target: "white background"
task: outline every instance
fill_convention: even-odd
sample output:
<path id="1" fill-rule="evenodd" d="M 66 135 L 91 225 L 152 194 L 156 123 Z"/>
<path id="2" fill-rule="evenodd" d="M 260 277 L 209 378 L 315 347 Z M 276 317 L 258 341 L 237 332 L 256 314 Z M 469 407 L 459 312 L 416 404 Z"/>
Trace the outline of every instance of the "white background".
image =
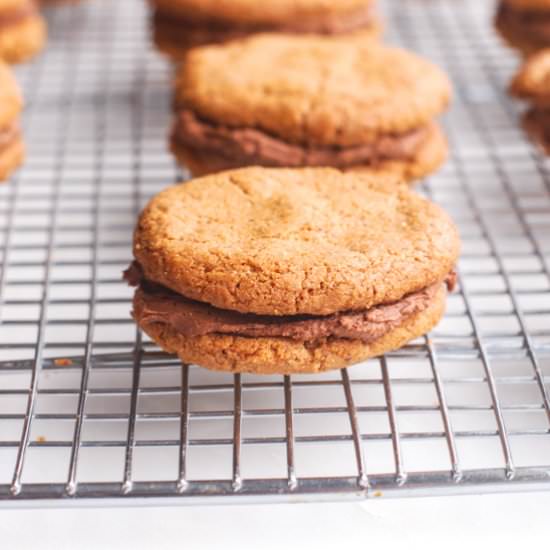
<path id="1" fill-rule="evenodd" d="M 425 498 L 419 499 L 381 500 L 356 503 L 188 507 L 0 510 L 0 546 L 3 550 L 50 549 L 60 550 L 91 549 L 202 549 L 316 549 L 425 548 L 485 548 L 548 548 L 550 544 L 550 494 L 546 493 Z"/>

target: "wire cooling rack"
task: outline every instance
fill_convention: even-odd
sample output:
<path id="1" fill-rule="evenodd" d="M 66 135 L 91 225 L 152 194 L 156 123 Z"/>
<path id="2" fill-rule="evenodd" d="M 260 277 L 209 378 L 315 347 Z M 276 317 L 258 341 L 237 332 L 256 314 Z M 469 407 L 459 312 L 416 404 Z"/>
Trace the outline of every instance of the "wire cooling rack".
<path id="1" fill-rule="evenodd" d="M 473 0 L 403 0 L 384 4 L 391 39 L 426 55 L 448 70 L 456 90 L 454 109 L 444 122 L 454 151 L 451 161 L 423 189 L 450 211 L 461 228 L 464 243 L 459 292 L 450 297 L 447 317 L 429 337 L 415 341 L 400 351 L 350 369 L 319 376 L 233 376 L 182 365 L 141 336 L 129 317 L 131 291 L 120 278 L 131 257 L 131 235 L 136 215 L 148 197 L 180 177 L 166 149 L 171 71 L 148 45 L 145 6 L 133 0 L 95 0 L 49 12 L 49 47 L 39 59 L 17 71 L 28 101 L 23 125 L 30 152 L 26 164 L 0 194 L 0 501 L 12 503 L 43 499 L 77 503 L 86 499 L 209 501 L 224 497 L 293 500 L 550 488 L 550 189 L 550 166 L 527 144 L 518 126 L 518 110 L 504 90 L 517 61 L 499 42 L 491 28 L 492 3 Z"/>

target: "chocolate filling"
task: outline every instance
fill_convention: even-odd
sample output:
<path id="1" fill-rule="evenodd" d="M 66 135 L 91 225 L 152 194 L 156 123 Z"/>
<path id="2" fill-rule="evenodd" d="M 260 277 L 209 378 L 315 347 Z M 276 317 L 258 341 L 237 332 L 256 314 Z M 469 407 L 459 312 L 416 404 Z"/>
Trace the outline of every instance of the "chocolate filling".
<path id="1" fill-rule="evenodd" d="M 223 42 L 232 39 L 241 38 L 253 33 L 267 32 L 298 33 L 310 33 L 332 35 L 350 32 L 376 25 L 376 18 L 371 6 L 366 6 L 353 12 L 342 15 L 331 15 L 298 19 L 284 23 L 240 24 L 213 18 L 197 18 L 197 14 L 190 14 L 189 18 L 183 14 L 168 13 L 157 9 L 154 15 L 153 22 L 156 31 L 163 34 L 165 38 L 173 42 L 186 44 L 190 42 L 213 43 Z"/>
<path id="2" fill-rule="evenodd" d="M 501 2 L 497 15 L 497 19 L 501 24 L 506 26 L 509 30 L 519 36 L 523 37 L 527 40 L 538 42 L 550 42 L 550 9 L 546 11 L 536 10 L 520 10 Z"/>
<path id="3" fill-rule="evenodd" d="M 173 142 L 176 147 L 180 146 L 193 152 L 208 152 L 218 157 L 222 157 L 228 160 L 228 165 L 236 167 L 247 164 L 256 164 L 273 167 L 329 166 L 342 168 L 366 164 L 373 165 L 385 160 L 408 160 L 414 157 L 429 135 L 430 126 L 418 128 L 404 134 L 390 134 L 382 135 L 373 143 L 349 147 L 318 147 L 290 143 L 254 128 L 235 128 L 211 123 L 201 119 L 190 109 L 180 109 L 177 114 L 177 119 L 173 132 Z"/>
<path id="4" fill-rule="evenodd" d="M 427 309 L 435 297 L 442 283 L 433 284 L 422 290 L 408 295 L 395 303 L 379 305 L 365 311 L 336 313 L 328 316 L 297 315 L 293 316 L 269 316 L 241 313 L 216 308 L 208 304 L 191 300 L 155 283 L 145 280 L 140 266 L 135 261 L 123 275 L 130 285 L 138 287 L 134 299 L 134 317 L 141 326 L 159 323 L 168 325 L 181 334 L 188 337 L 195 337 L 213 334 L 220 334 L 247 337 L 280 337 L 302 342 L 314 342 L 330 338 L 338 338 L 358 340 L 368 343 L 378 339 L 400 325 L 408 318 Z M 451 272 L 445 281 L 450 291 L 455 286 L 455 274 Z"/>
<path id="5" fill-rule="evenodd" d="M 11 9 L 5 12 L 0 12 L 0 28 L 5 28 L 19 23 L 27 18 L 37 14 L 37 8 L 30 2 L 26 5 L 24 5 L 15 9 Z"/>

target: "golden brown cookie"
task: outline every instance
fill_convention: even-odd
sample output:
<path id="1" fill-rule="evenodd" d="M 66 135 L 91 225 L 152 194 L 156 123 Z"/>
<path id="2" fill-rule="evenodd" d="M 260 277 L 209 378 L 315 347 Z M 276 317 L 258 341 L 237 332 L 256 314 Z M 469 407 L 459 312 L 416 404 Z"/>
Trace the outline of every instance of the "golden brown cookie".
<path id="1" fill-rule="evenodd" d="M 46 36 L 46 26 L 33 0 L 0 0 L 0 58 L 9 63 L 19 63 L 27 60 L 38 52 L 43 47 Z"/>
<path id="2" fill-rule="evenodd" d="M 19 127 L 19 117 L 22 107 L 22 99 L 21 94 L 9 67 L 0 61 L 0 181 L 6 180 L 9 176 L 21 163 L 24 156 L 24 147 Z"/>
<path id="3" fill-rule="evenodd" d="M 550 1 L 546 0 L 501 0 L 495 19 L 495 25 L 504 40 L 511 46 L 517 49 L 524 55 L 528 55 L 543 48 L 550 46 Z"/>
<path id="4" fill-rule="evenodd" d="M 455 226 L 440 208 L 419 196 L 389 174 L 372 171 L 346 173 L 331 169 L 268 169 L 255 167 L 220 173 L 167 189 L 151 201 L 140 217 L 134 236 L 135 265 L 127 273 L 127 280 L 139 286 L 134 303 L 134 315 L 139 325 L 164 349 L 179 354 L 182 360 L 218 369 L 252 372 L 314 372 L 343 366 L 395 348 L 433 328 L 441 316 L 446 298 L 443 286 L 457 261 L 460 243 Z"/>
<path id="5" fill-rule="evenodd" d="M 381 302 L 393 301 L 445 278 L 456 262 L 458 239 L 453 224 L 440 209 L 385 175 L 367 172 L 346 174 L 330 169 L 286 170 L 249 168 L 212 175 L 169 189 L 155 197 L 144 210 L 135 233 L 134 253 L 147 278 L 186 296 L 221 308 L 251 313 L 284 315 L 307 314 L 324 315 L 348 309 L 367 309 Z"/>
<path id="6" fill-rule="evenodd" d="M 308 34 L 337 35 L 345 33 L 362 32 L 376 38 L 381 28 L 375 13 L 374 0 L 347 0 L 336 2 L 328 2 L 324 0 L 270 0 L 262 2 L 254 0 L 149 0 L 154 10 L 152 23 L 154 40 L 159 49 L 177 61 L 181 60 L 190 48 L 206 45 L 223 43 L 261 32 L 272 32 L 294 34 Z"/>
<path id="7" fill-rule="evenodd" d="M 384 46 L 356 37 L 337 38 L 261 35 L 226 45 L 201 48 L 191 51 L 178 72 L 175 97 L 176 111 L 171 144 L 177 158 L 190 161 L 191 168 L 200 167 L 200 173 L 251 165 L 279 167 L 330 166 L 345 170 L 378 167 L 388 164 L 405 177 L 421 177 L 438 167 L 446 156 L 447 146 L 440 130 L 435 126 L 434 118 L 444 110 L 450 99 L 450 87 L 447 77 L 431 63 L 409 52 Z"/>

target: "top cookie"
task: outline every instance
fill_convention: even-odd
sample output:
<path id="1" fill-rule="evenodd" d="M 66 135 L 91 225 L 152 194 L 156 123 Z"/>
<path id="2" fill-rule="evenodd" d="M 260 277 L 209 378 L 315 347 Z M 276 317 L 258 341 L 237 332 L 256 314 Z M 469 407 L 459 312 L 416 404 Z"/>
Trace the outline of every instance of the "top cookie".
<path id="1" fill-rule="evenodd" d="M 311 36 L 271 35 L 265 34 L 224 45 L 199 48 L 191 51 L 182 65 L 177 84 L 176 101 L 209 121 L 233 127 L 255 127 L 291 142 L 345 147 L 377 141 L 380 134 L 403 133 L 426 125 L 447 106 L 450 98 L 450 84 L 444 73 L 430 62 L 404 50 L 382 46 L 362 37 L 350 36 L 343 38 Z"/>
<path id="2" fill-rule="evenodd" d="M 365 8 L 373 4 L 374 0 L 340 0 L 336 3 L 332 0 L 269 0 L 265 1 L 251 0 L 151 0 L 152 4 L 158 9 L 168 13 L 180 13 L 185 15 L 187 19 L 202 21 L 218 20 L 230 23 L 250 25 L 283 24 L 297 19 L 315 17 L 324 17 L 349 13 Z"/>
<path id="3" fill-rule="evenodd" d="M 379 173 L 364 172 L 347 174 L 331 169 L 304 169 L 300 170 L 248 168 L 205 177 L 167 189 L 152 200 L 141 215 L 135 234 L 134 254 L 146 277 L 190 298 L 235 311 L 273 315 L 315 314 L 324 315 L 342 311 L 367 309 L 375 305 L 392 302 L 444 279 L 455 265 L 459 249 L 459 239 L 453 223 L 440 208 Z"/>
<path id="4" fill-rule="evenodd" d="M 22 95 L 11 70 L 4 62 L 0 61 L 0 128 L 4 128 L 11 125 L 19 115 L 23 105 Z"/>
<path id="5" fill-rule="evenodd" d="M 532 55 L 522 66 L 512 81 L 510 88 L 510 92 L 517 97 L 532 101 L 538 106 L 546 107 L 550 105 L 550 49 L 544 49 Z"/>

